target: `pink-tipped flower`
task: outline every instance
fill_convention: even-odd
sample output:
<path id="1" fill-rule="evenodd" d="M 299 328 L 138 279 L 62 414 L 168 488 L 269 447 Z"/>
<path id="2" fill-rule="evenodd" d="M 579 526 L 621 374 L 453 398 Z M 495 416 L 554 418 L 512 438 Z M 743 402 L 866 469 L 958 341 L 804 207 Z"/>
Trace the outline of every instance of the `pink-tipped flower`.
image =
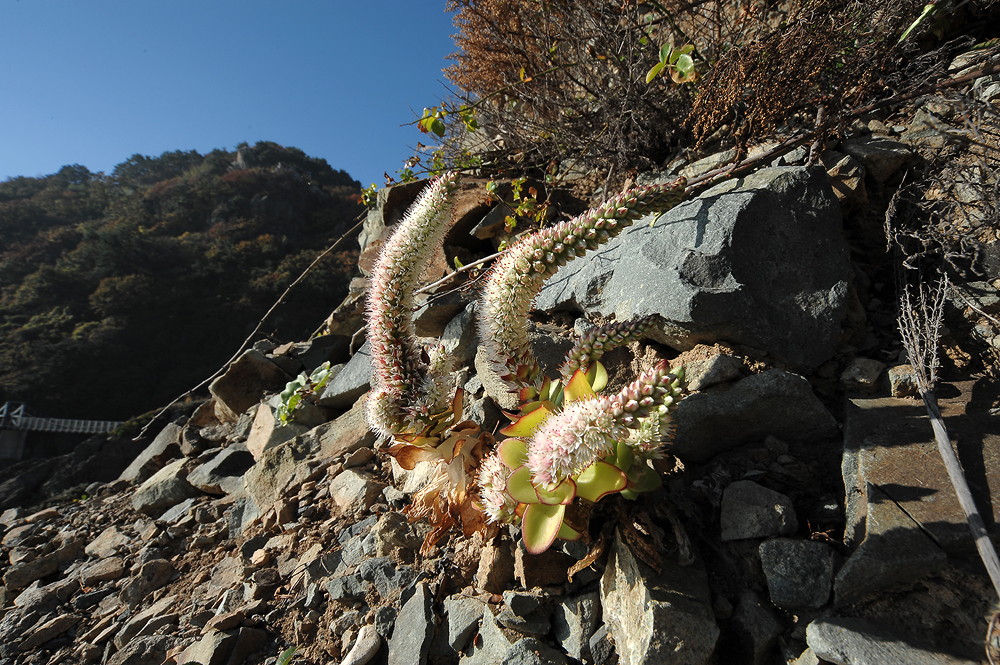
<path id="1" fill-rule="evenodd" d="M 581 472 L 596 461 L 613 453 L 615 444 L 622 442 L 644 453 L 655 454 L 661 443 L 661 435 L 669 431 L 669 416 L 681 393 L 680 379 L 671 373 L 665 362 L 645 372 L 613 397 L 596 396 L 571 402 L 562 411 L 548 417 L 536 430 L 528 446 L 527 465 L 536 484 L 544 488 L 552 488 L 568 477 Z"/>
<path id="2" fill-rule="evenodd" d="M 635 188 L 622 193 L 601 205 L 573 219 L 523 237 L 511 245 L 490 271 L 480 307 L 480 327 L 488 358 L 496 371 L 516 387 L 534 384 L 539 374 L 538 364 L 531 351 L 527 335 L 528 314 L 546 279 L 569 261 L 599 247 L 645 214 L 666 211 L 679 203 L 683 195 L 686 181 L 682 178 L 673 183 Z"/>
<path id="3" fill-rule="evenodd" d="M 547 418 L 535 433 L 528 447 L 527 465 L 536 484 L 547 489 L 554 487 L 571 475 L 581 472 L 600 458 L 610 453 L 614 444 L 615 423 L 608 409 L 609 401 L 603 397 L 594 397 L 572 402 L 561 411 Z"/>
<path id="4" fill-rule="evenodd" d="M 507 482 L 510 471 L 495 451 L 482 460 L 478 476 L 480 502 L 489 522 L 505 524 L 514 523 L 517 519 L 516 511 L 517 503 L 506 490 Z"/>
<path id="5" fill-rule="evenodd" d="M 398 434 L 416 421 L 423 421 L 423 412 L 436 412 L 448 408 L 446 403 L 437 404 L 439 394 L 431 393 L 434 404 L 429 404 L 422 390 L 428 383 L 435 384 L 441 377 L 430 378 L 431 370 L 423 361 L 413 328 L 412 315 L 417 280 L 433 251 L 442 243 L 444 236 L 454 222 L 450 214 L 453 195 L 458 187 L 458 174 L 448 173 L 437 178 L 423 191 L 384 246 L 372 273 L 370 290 L 366 309 L 373 370 L 374 388 L 367 412 L 369 423 L 375 431 L 385 434 Z"/>

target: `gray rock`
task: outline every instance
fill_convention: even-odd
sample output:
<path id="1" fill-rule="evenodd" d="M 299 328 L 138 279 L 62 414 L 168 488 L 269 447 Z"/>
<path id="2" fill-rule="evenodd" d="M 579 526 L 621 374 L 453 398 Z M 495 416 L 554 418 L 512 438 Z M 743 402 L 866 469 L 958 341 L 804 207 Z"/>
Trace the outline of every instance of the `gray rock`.
<path id="1" fill-rule="evenodd" d="M 462 651 L 468 644 L 476 629 L 484 611 L 484 603 L 481 599 L 457 595 L 444 599 L 444 609 L 447 617 L 448 631 L 447 637 L 449 646 L 456 652 Z"/>
<path id="2" fill-rule="evenodd" d="M 772 536 L 792 534 L 797 530 L 798 524 L 792 503 L 785 495 L 763 487 L 752 481 L 737 481 L 728 486 L 724 491 L 721 506 L 721 537 L 723 541 L 751 538 L 764 538 Z"/>
<path id="3" fill-rule="evenodd" d="M 474 359 L 477 351 L 478 334 L 476 329 L 477 325 L 475 314 L 478 303 L 472 302 L 449 321 L 441 336 L 441 343 L 446 354 L 454 359 L 456 367 L 464 366 Z"/>
<path id="4" fill-rule="evenodd" d="M 121 649 L 141 633 L 150 621 L 166 614 L 178 598 L 178 595 L 169 595 L 157 601 L 147 608 L 131 617 L 114 637 L 114 642 L 117 648 Z"/>
<path id="5" fill-rule="evenodd" d="M 165 509 L 173 506 L 193 496 L 197 496 L 201 493 L 186 481 L 187 472 L 185 469 L 186 459 L 179 459 L 169 464 L 149 478 L 137 488 L 131 499 L 131 505 L 135 511 L 147 514 L 155 514 Z"/>
<path id="6" fill-rule="evenodd" d="M 555 606 L 552 618 L 553 628 L 553 635 L 567 653 L 575 659 L 585 662 L 591 661 L 590 640 L 595 631 L 600 610 L 600 596 L 598 592 L 591 592 L 562 601 Z"/>
<path id="7" fill-rule="evenodd" d="M 309 442 L 298 437 L 265 451 L 261 459 L 244 474 L 244 485 L 249 496 L 261 510 L 266 511 L 282 498 L 287 489 L 301 485 L 312 473 L 308 462 L 313 456 L 313 449 Z"/>
<path id="8" fill-rule="evenodd" d="M 523 617 L 527 616 L 538 609 L 540 605 L 540 597 L 536 594 L 519 592 L 511 590 L 507 590 L 502 593 L 504 603 L 515 615 Z"/>
<path id="9" fill-rule="evenodd" d="M 142 482 L 152 475 L 169 461 L 182 455 L 180 446 L 183 428 L 176 424 L 170 422 L 159 433 L 156 437 L 131 463 L 120 475 L 118 479 L 133 482 Z"/>
<path id="10" fill-rule="evenodd" d="M 601 600 L 605 619 L 617 648 L 622 665 L 651 665 L 665 663 L 671 665 L 700 665 L 707 662 L 713 651 L 720 632 L 714 621 L 705 571 L 695 566 L 682 567 L 668 560 L 659 575 L 637 561 L 617 533 L 600 586 Z"/>
<path id="11" fill-rule="evenodd" d="M 766 541 L 760 545 L 759 551 L 762 565 L 767 581 L 770 598 L 775 605 L 782 608 L 818 608 L 826 604 L 829 599 L 833 578 L 833 551 L 825 544 L 820 542 L 779 538 Z"/>
<path id="12" fill-rule="evenodd" d="M 346 599 L 364 598 L 372 584 L 362 579 L 360 575 L 347 575 L 329 580 L 326 584 L 326 590 L 330 599 L 334 601 Z"/>
<path id="13" fill-rule="evenodd" d="M 80 583 L 84 586 L 89 587 L 99 583 L 118 579 L 125 574 L 125 560 L 120 557 L 110 557 L 89 564 L 80 571 Z"/>
<path id="14" fill-rule="evenodd" d="M 122 601 L 132 607 L 137 606 L 149 594 L 167 584 L 175 572 L 173 565 L 169 561 L 162 559 L 152 559 L 141 566 L 138 572 L 122 589 L 120 596 Z"/>
<path id="15" fill-rule="evenodd" d="M 132 542 L 132 538 L 119 530 L 117 526 L 112 525 L 108 527 L 96 538 L 85 547 L 85 553 L 89 556 L 103 558 L 115 555 L 120 550 L 127 549 Z"/>
<path id="16" fill-rule="evenodd" d="M 366 392 L 370 389 L 370 384 L 372 372 L 370 344 L 367 340 L 330 383 L 325 386 L 317 401 L 319 406 L 341 409 L 348 409 Z"/>
<path id="17" fill-rule="evenodd" d="M 158 635 L 139 638 L 128 643 L 123 649 L 116 653 L 107 661 L 108 665 L 161 665 L 164 661 L 167 649 L 168 637 L 164 635 Z M 188 661 L 179 660 L 183 663 Z"/>
<path id="18" fill-rule="evenodd" d="M 20 651 L 28 651 L 47 642 L 68 630 L 77 623 L 80 619 L 79 615 L 69 614 L 61 614 L 32 628 L 21 641 L 18 647 Z"/>
<path id="19" fill-rule="evenodd" d="M 196 497 L 191 497 L 171 507 L 159 517 L 158 521 L 168 524 L 176 523 L 190 514 L 197 501 Z"/>
<path id="20" fill-rule="evenodd" d="M 869 202 L 865 182 L 866 168 L 857 160 L 851 156 L 834 151 L 828 149 L 821 157 L 822 162 L 827 171 L 834 192 L 840 202 L 842 212 L 847 213 L 863 207 Z"/>
<path id="21" fill-rule="evenodd" d="M 594 633 L 591 637 L 589 643 L 592 665 L 602 665 L 609 660 L 615 649 L 613 640 L 606 624 L 602 624 Z"/>
<path id="22" fill-rule="evenodd" d="M 839 431 L 835 420 L 814 394 L 807 380 L 798 375 L 775 369 L 747 377 L 737 382 L 727 391 L 691 395 L 681 401 L 676 412 L 677 435 L 670 452 L 683 459 L 704 462 L 720 452 L 751 442 L 761 441 L 769 435 L 788 441 L 812 442 L 837 435 Z"/>
<path id="23" fill-rule="evenodd" d="M 859 665 L 867 663 L 882 665 L 973 665 L 973 661 L 969 661 L 916 646 L 909 636 L 898 635 L 888 628 L 862 618 L 844 617 L 833 617 L 815 620 L 807 626 L 806 635 L 808 645 L 821 660 L 836 665 Z"/>
<path id="24" fill-rule="evenodd" d="M 55 542 L 56 550 L 32 560 L 11 565 L 3 575 L 3 581 L 7 591 L 14 591 L 25 587 L 35 581 L 43 578 L 56 572 L 61 564 L 76 559 L 84 546 L 84 540 L 74 534 L 62 534 Z"/>
<path id="25" fill-rule="evenodd" d="M 365 417 L 366 397 L 362 397 L 345 413 L 333 420 L 310 430 L 301 438 L 310 442 L 314 449 L 319 450 L 318 455 L 323 458 L 337 458 L 351 453 L 365 447 L 370 447 L 374 445 L 376 439 L 375 435 L 369 428 Z"/>
<path id="26" fill-rule="evenodd" d="M 330 496 L 343 512 L 349 514 L 358 514 L 368 510 L 381 495 L 385 484 L 376 481 L 366 474 L 348 468 L 336 476 L 330 484 Z"/>
<path id="27" fill-rule="evenodd" d="M 307 426 L 294 422 L 282 423 L 277 414 L 277 408 L 270 403 L 259 404 L 244 446 L 254 460 L 260 460 L 263 456 L 264 452 L 308 431 Z"/>
<path id="28" fill-rule="evenodd" d="M 235 501 L 232 506 L 225 512 L 228 526 L 228 532 L 231 538 L 238 538 L 252 522 L 261 515 L 260 509 L 254 500 L 249 497 L 241 497 Z"/>
<path id="29" fill-rule="evenodd" d="M 386 605 L 375 610 L 374 623 L 375 629 L 383 639 L 388 639 L 392 634 L 398 612 L 396 607 L 392 605 Z"/>
<path id="30" fill-rule="evenodd" d="M 699 198 L 676 207 L 650 226 L 655 217 L 642 218 L 605 248 L 568 264 L 546 284 L 535 304 L 541 310 L 567 309 L 622 320 L 658 313 L 663 320 L 649 336 L 682 351 L 699 344 L 726 340 L 762 349 L 799 370 L 810 371 L 834 355 L 839 339 L 841 322 L 846 312 L 849 274 L 848 248 L 842 237 L 840 208 L 822 168 L 779 167 L 765 170 L 714 187 Z"/>
<path id="31" fill-rule="evenodd" d="M 249 349 L 229 367 L 225 373 L 210 384 L 209 389 L 216 401 L 216 413 L 222 422 L 236 422 L 245 411 L 259 402 L 266 391 L 280 391 L 292 377 L 282 370 L 256 350 Z"/>
<path id="32" fill-rule="evenodd" d="M 191 485 L 209 494 L 235 494 L 240 493 L 244 490 L 243 475 L 254 463 L 254 459 L 244 443 L 236 443 L 224 449 L 207 462 L 197 467 L 188 475 L 187 480 Z"/>
<path id="33" fill-rule="evenodd" d="M 863 164 L 868 174 L 878 183 L 883 183 L 902 168 L 907 163 L 918 159 L 910 147 L 905 144 L 883 137 L 865 136 L 847 140 L 841 143 L 840 149 L 845 153 L 852 156 Z"/>
<path id="34" fill-rule="evenodd" d="M 392 637 L 389 641 L 389 652 L 388 659 L 389 665 L 423 665 L 427 659 L 427 655 L 434 632 L 435 623 L 432 608 L 433 596 L 426 583 L 421 583 L 416 586 L 415 591 L 402 607 L 397 618 Z"/>
<path id="35" fill-rule="evenodd" d="M 732 618 L 733 623 L 747 651 L 751 653 L 753 665 L 761 665 L 767 662 L 779 636 L 784 630 L 783 624 L 779 621 L 770 607 L 766 606 L 760 597 L 754 592 L 748 590 L 741 593 Z"/>
<path id="36" fill-rule="evenodd" d="M 462 657 L 460 665 L 494 665 L 502 660 L 510 650 L 511 644 L 500 628 L 491 610 L 486 606 L 482 615 L 479 636 L 470 647 L 467 655 Z"/>
<path id="37" fill-rule="evenodd" d="M 390 511 L 380 516 L 371 533 L 371 537 L 376 541 L 375 556 L 382 557 L 389 555 L 394 547 L 400 547 L 411 550 L 419 549 L 423 541 L 421 535 L 401 512 Z"/>
<path id="38" fill-rule="evenodd" d="M 845 390 L 852 391 L 872 392 L 876 389 L 878 380 L 885 368 L 885 364 L 873 359 L 863 358 L 854 358 L 841 374 L 840 381 Z"/>
<path id="39" fill-rule="evenodd" d="M 550 646 L 533 638 L 523 638 L 515 643 L 500 662 L 500 665 L 568 665 L 568 660 L 564 654 Z"/>
<path id="40" fill-rule="evenodd" d="M 199 640 L 186 648 L 178 659 L 178 663 L 186 663 L 193 662 L 202 665 L 226 665 L 238 640 L 238 634 L 234 632 L 225 632 L 212 629 Z"/>
<path id="41" fill-rule="evenodd" d="M 455 319 L 466 310 L 474 296 L 474 292 L 462 290 L 451 290 L 442 295 L 433 295 L 418 306 L 413 319 L 415 333 L 419 336 L 437 338 L 443 337 L 449 323 Z"/>
<path id="42" fill-rule="evenodd" d="M 551 623 L 546 615 L 539 611 L 527 613 L 523 616 L 515 613 L 508 607 L 504 607 L 496 616 L 496 620 L 504 627 L 526 635 L 543 636 L 547 635 L 551 629 Z"/>
<path id="43" fill-rule="evenodd" d="M 380 649 L 382 640 L 374 625 L 369 624 L 362 627 L 359 631 L 354 644 L 341 663 L 341 665 L 365 665 L 371 661 Z"/>
<path id="44" fill-rule="evenodd" d="M 701 391 L 708 387 L 740 378 L 742 367 L 740 360 L 727 354 L 719 354 L 705 360 L 686 364 L 684 366 L 686 387 L 692 391 Z"/>
<path id="45" fill-rule="evenodd" d="M 39 611 L 43 613 L 53 608 L 58 603 L 65 603 L 80 587 L 80 582 L 71 578 L 57 581 L 47 585 L 41 585 L 37 580 L 30 585 L 14 599 L 14 606 L 20 608 L 25 612 Z"/>

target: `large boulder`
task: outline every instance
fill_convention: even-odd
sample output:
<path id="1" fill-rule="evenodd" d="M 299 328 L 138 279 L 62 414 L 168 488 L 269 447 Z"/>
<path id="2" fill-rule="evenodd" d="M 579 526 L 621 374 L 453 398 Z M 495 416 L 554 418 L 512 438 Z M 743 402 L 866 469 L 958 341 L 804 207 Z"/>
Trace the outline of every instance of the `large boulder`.
<path id="1" fill-rule="evenodd" d="M 259 402 L 264 392 L 269 391 L 279 392 L 292 377 L 256 350 L 251 348 L 232 364 L 225 373 L 210 384 L 209 389 L 216 402 L 216 414 L 222 422 L 236 422 L 241 414 Z"/>
<path id="2" fill-rule="evenodd" d="M 850 273 L 848 246 L 842 237 L 840 207 L 822 168 L 780 167 L 763 170 L 719 185 L 660 217 L 643 217 L 607 247 L 568 264 L 546 284 L 535 304 L 539 310 L 567 310 L 622 320 L 659 313 L 663 320 L 649 336 L 682 351 L 700 344 L 726 340 L 763 350 L 798 370 L 811 371 L 834 355 L 846 309 Z"/>

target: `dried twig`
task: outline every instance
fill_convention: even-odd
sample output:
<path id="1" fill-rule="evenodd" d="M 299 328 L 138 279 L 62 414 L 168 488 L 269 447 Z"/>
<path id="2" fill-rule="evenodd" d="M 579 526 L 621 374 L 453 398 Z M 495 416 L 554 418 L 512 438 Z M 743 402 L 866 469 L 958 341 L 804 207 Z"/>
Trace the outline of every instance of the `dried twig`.
<path id="1" fill-rule="evenodd" d="M 986 530 L 982 517 L 976 506 L 956 453 L 949 438 L 937 401 L 934 388 L 937 377 L 937 349 L 948 284 L 947 275 L 943 275 L 934 290 L 920 282 L 916 303 L 912 302 L 909 286 L 903 285 L 899 323 L 903 343 L 915 372 L 919 391 L 931 422 L 938 448 L 981 557 L 996 591 L 1000 597 L 1000 560 Z"/>

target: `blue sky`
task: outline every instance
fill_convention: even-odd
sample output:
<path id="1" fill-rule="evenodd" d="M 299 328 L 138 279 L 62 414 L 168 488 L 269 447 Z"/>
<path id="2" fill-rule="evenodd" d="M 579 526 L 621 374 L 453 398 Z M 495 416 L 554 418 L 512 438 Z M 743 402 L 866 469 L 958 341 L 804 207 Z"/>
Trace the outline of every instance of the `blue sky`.
<path id="1" fill-rule="evenodd" d="M 0 178 L 46 175 L 74 162 L 105 173 L 135 153 L 156 156 L 167 150 L 231 149 L 239 143 L 267 140 L 298 148 L 363 182 L 383 184 L 382 172 L 393 175 L 423 137 L 414 126 L 399 127 L 448 95 L 442 71 L 455 48 L 451 36 L 455 31 L 443 0 L 384 0 L 378 4 L 343 0 L 221 1 L 0 0 Z"/>

